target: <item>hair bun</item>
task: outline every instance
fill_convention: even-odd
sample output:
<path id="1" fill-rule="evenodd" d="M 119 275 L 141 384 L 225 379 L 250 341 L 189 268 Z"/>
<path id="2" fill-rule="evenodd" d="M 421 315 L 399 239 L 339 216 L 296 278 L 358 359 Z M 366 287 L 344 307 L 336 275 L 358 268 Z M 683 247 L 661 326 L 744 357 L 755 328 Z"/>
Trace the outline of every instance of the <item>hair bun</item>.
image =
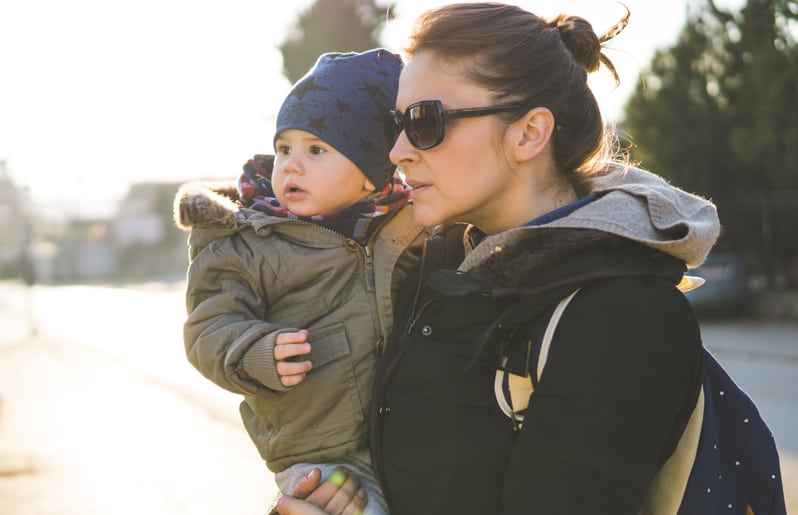
<path id="1" fill-rule="evenodd" d="M 602 44 L 618 35 L 625 29 L 629 22 L 631 14 L 627 6 L 621 3 L 626 11 L 625 15 L 614 25 L 602 35 L 597 36 L 589 22 L 580 17 L 561 14 L 555 18 L 547 22 L 550 27 L 557 29 L 565 47 L 570 51 L 575 61 L 589 72 L 594 72 L 603 64 L 610 70 L 617 84 L 621 81 L 613 64 L 602 51 Z"/>
<path id="2" fill-rule="evenodd" d="M 583 18 L 576 16 L 569 16 L 561 14 L 547 22 L 549 26 L 557 29 L 565 46 L 571 53 L 575 61 L 589 72 L 597 71 L 601 63 L 601 45 L 598 37 L 589 22 Z"/>

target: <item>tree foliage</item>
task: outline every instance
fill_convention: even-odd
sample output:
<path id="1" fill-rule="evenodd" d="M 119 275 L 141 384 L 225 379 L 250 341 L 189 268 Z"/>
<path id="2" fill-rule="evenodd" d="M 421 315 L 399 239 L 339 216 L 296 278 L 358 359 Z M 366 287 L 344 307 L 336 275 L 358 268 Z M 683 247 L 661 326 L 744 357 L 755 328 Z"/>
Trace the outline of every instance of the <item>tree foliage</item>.
<path id="1" fill-rule="evenodd" d="M 752 191 L 772 191 L 782 188 L 798 189 L 798 4 L 793 0 L 749 0 L 740 12 L 723 11 L 711 0 L 703 0 L 690 15 L 674 47 L 656 52 L 646 76 L 642 78 L 626 106 L 622 127 L 632 141 L 631 157 L 687 189 L 706 195 Z"/>
<path id="2" fill-rule="evenodd" d="M 299 79 L 313 66 L 320 55 L 326 52 L 362 52 L 379 46 L 379 34 L 385 23 L 392 15 L 393 9 L 389 6 L 380 6 L 373 0 L 316 0 L 314 4 L 300 14 L 293 29 L 279 48 L 283 56 L 283 72 L 290 82 L 294 83 Z"/>

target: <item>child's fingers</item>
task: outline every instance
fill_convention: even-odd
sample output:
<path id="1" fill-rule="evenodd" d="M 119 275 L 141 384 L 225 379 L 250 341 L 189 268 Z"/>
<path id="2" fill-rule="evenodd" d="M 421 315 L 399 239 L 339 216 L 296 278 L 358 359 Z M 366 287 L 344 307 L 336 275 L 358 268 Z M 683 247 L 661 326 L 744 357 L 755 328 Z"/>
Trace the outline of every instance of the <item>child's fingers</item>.
<path id="1" fill-rule="evenodd" d="M 274 357 L 276 361 L 281 361 L 298 356 L 309 354 L 311 351 L 311 345 L 307 343 L 286 343 L 284 344 L 279 344 L 274 346 Z"/>
<path id="2" fill-rule="evenodd" d="M 282 376 L 280 378 L 282 384 L 287 387 L 294 386 L 302 382 L 306 376 L 306 374 L 302 374 Z"/>
<path id="3" fill-rule="evenodd" d="M 307 354 L 311 352 L 311 346 L 307 342 L 308 330 L 301 330 L 294 332 L 288 332 L 279 334 L 275 340 L 274 357 L 276 361 L 280 361 Z"/>
<path id="4" fill-rule="evenodd" d="M 279 376 L 283 377 L 287 376 L 304 374 L 310 370 L 312 366 L 310 361 L 293 362 L 287 361 L 278 361 L 276 364 L 276 369 Z"/>
<path id="5" fill-rule="evenodd" d="M 281 383 L 285 386 L 293 386 L 303 381 L 307 372 L 312 368 L 311 362 L 307 360 L 299 361 L 295 358 L 309 354 L 311 351 L 311 345 L 307 342 L 308 330 L 301 330 L 294 332 L 288 332 L 279 334 L 275 340 L 274 353 L 274 357 L 276 364 L 276 371 L 280 377 Z"/>
<path id="6" fill-rule="evenodd" d="M 275 343 L 278 345 L 296 343 L 302 343 L 307 341 L 308 331 L 303 329 L 298 331 L 292 332 L 286 332 L 278 334 Z"/>

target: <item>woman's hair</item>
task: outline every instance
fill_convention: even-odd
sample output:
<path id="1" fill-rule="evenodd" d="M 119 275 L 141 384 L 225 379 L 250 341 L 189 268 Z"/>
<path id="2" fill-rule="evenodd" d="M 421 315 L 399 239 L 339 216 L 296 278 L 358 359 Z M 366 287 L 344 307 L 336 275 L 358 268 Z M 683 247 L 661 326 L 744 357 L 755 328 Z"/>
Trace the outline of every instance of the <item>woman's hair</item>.
<path id="1" fill-rule="evenodd" d="M 603 63 L 619 82 L 614 66 L 602 52 L 602 43 L 620 33 L 628 22 L 630 12 L 604 35 L 598 37 L 587 20 L 574 16 L 560 15 L 550 20 L 543 19 L 519 7 L 497 3 L 460 3 L 429 10 L 416 20 L 405 50 L 410 56 L 422 51 L 428 51 L 445 60 L 464 63 L 468 78 L 494 92 L 497 101 L 522 104 L 521 114 L 536 107 L 546 107 L 554 114 L 556 127 L 551 140 L 555 166 L 579 191 L 583 191 L 584 176 L 603 170 L 612 154 L 613 140 L 606 135 L 598 104 L 587 83 L 587 74 L 597 70 Z M 522 116 L 517 113 L 508 115 L 508 120 Z"/>

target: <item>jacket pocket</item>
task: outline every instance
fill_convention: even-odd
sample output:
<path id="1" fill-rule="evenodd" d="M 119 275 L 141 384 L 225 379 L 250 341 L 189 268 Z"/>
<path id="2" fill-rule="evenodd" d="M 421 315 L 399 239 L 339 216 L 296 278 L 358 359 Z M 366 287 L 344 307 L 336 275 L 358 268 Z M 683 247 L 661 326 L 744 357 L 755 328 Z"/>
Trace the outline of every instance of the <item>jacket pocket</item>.
<path id="1" fill-rule="evenodd" d="M 352 445 L 346 445 L 365 436 L 364 406 L 361 402 L 355 378 L 350 346 L 344 324 L 340 322 L 316 329 L 311 328 L 309 338 L 312 348 L 309 358 L 314 366 L 302 383 L 285 392 L 280 392 L 271 401 L 275 404 L 270 408 L 276 411 L 277 424 L 272 425 L 272 435 L 268 443 L 268 455 L 271 460 L 280 460 L 290 457 L 292 461 L 307 461 L 327 457 L 324 450 L 331 451 Z"/>

